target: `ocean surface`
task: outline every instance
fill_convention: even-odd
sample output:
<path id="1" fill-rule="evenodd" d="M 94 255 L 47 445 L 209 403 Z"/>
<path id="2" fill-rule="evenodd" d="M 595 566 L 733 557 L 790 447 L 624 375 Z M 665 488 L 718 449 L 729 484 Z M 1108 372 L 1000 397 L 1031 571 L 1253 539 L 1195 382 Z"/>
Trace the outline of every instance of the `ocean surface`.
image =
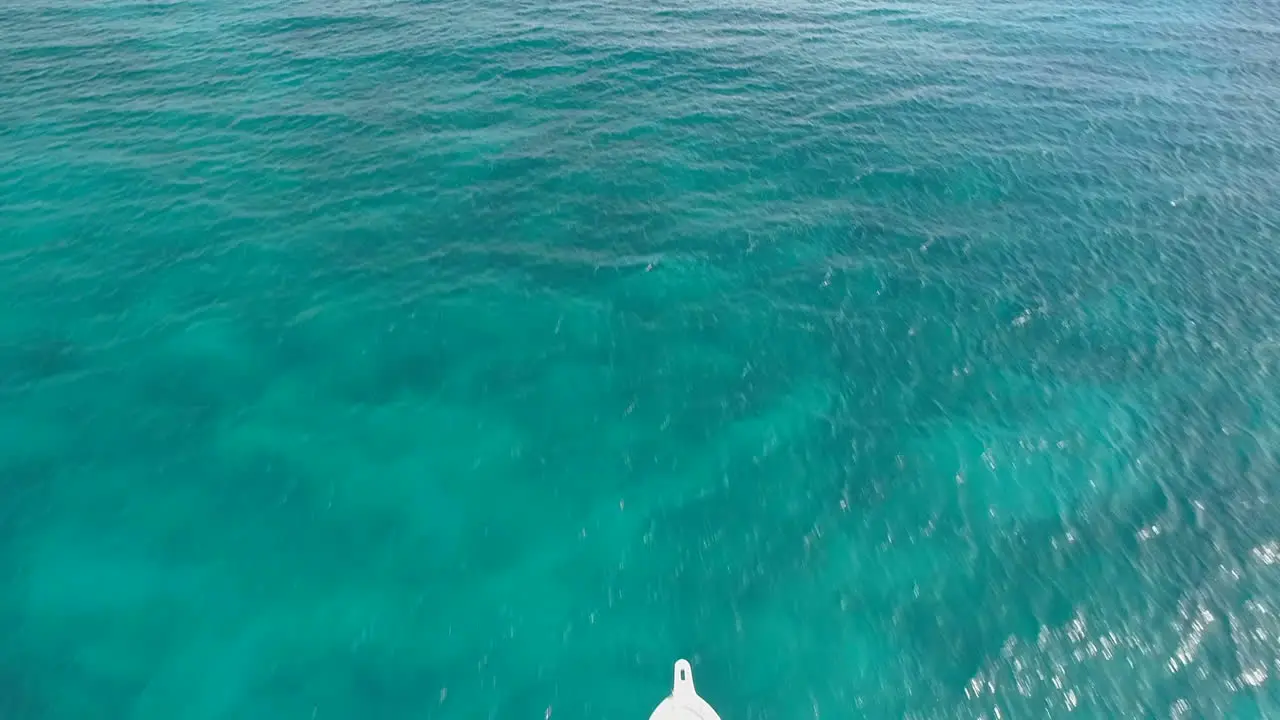
<path id="1" fill-rule="evenodd" d="M 1269 0 L 892 0 L 189 0 L 0 0 L 0 720 L 643 719 L 670 689 L 672 661 L 690 658 L 702 693 L 726 720 L 1079 717 L 1263 718 L 1280 711 L 1280 7 Z"/>

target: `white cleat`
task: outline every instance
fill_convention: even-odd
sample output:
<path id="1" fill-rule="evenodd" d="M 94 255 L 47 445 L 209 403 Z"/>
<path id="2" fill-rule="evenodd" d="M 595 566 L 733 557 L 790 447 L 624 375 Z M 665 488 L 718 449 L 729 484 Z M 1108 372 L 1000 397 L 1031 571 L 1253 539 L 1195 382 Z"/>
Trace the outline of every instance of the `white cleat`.
<path id="1" fill-rule="evenodd" d="M 670 696 L 663 700 L 651 714 L 650 720 L 720 720 L 719 716 L 711 706 L 697 694 L 694 685 L 691 666 L 686 660 L 681 659 L 675 663 L 673 688 Z"/>

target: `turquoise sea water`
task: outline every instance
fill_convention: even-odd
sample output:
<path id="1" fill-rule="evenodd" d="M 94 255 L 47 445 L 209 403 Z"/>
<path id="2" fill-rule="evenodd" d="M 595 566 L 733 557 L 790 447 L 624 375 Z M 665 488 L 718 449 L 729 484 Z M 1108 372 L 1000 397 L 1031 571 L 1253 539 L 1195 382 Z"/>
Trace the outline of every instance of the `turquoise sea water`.
<path id="1" fill-rule="evenodd" d="M 0 20 L 0 719 L 644 718 L 670 687 L 670 662 L 690 657 L 702 692 L 727 720 L 866 718 L 1261 717 L 1280 712 L 1280 118 L 1280 8 L 1264 0 L 778 2 L 774 0 L 194 0 L 187 2 L 3 0 Z"/>

